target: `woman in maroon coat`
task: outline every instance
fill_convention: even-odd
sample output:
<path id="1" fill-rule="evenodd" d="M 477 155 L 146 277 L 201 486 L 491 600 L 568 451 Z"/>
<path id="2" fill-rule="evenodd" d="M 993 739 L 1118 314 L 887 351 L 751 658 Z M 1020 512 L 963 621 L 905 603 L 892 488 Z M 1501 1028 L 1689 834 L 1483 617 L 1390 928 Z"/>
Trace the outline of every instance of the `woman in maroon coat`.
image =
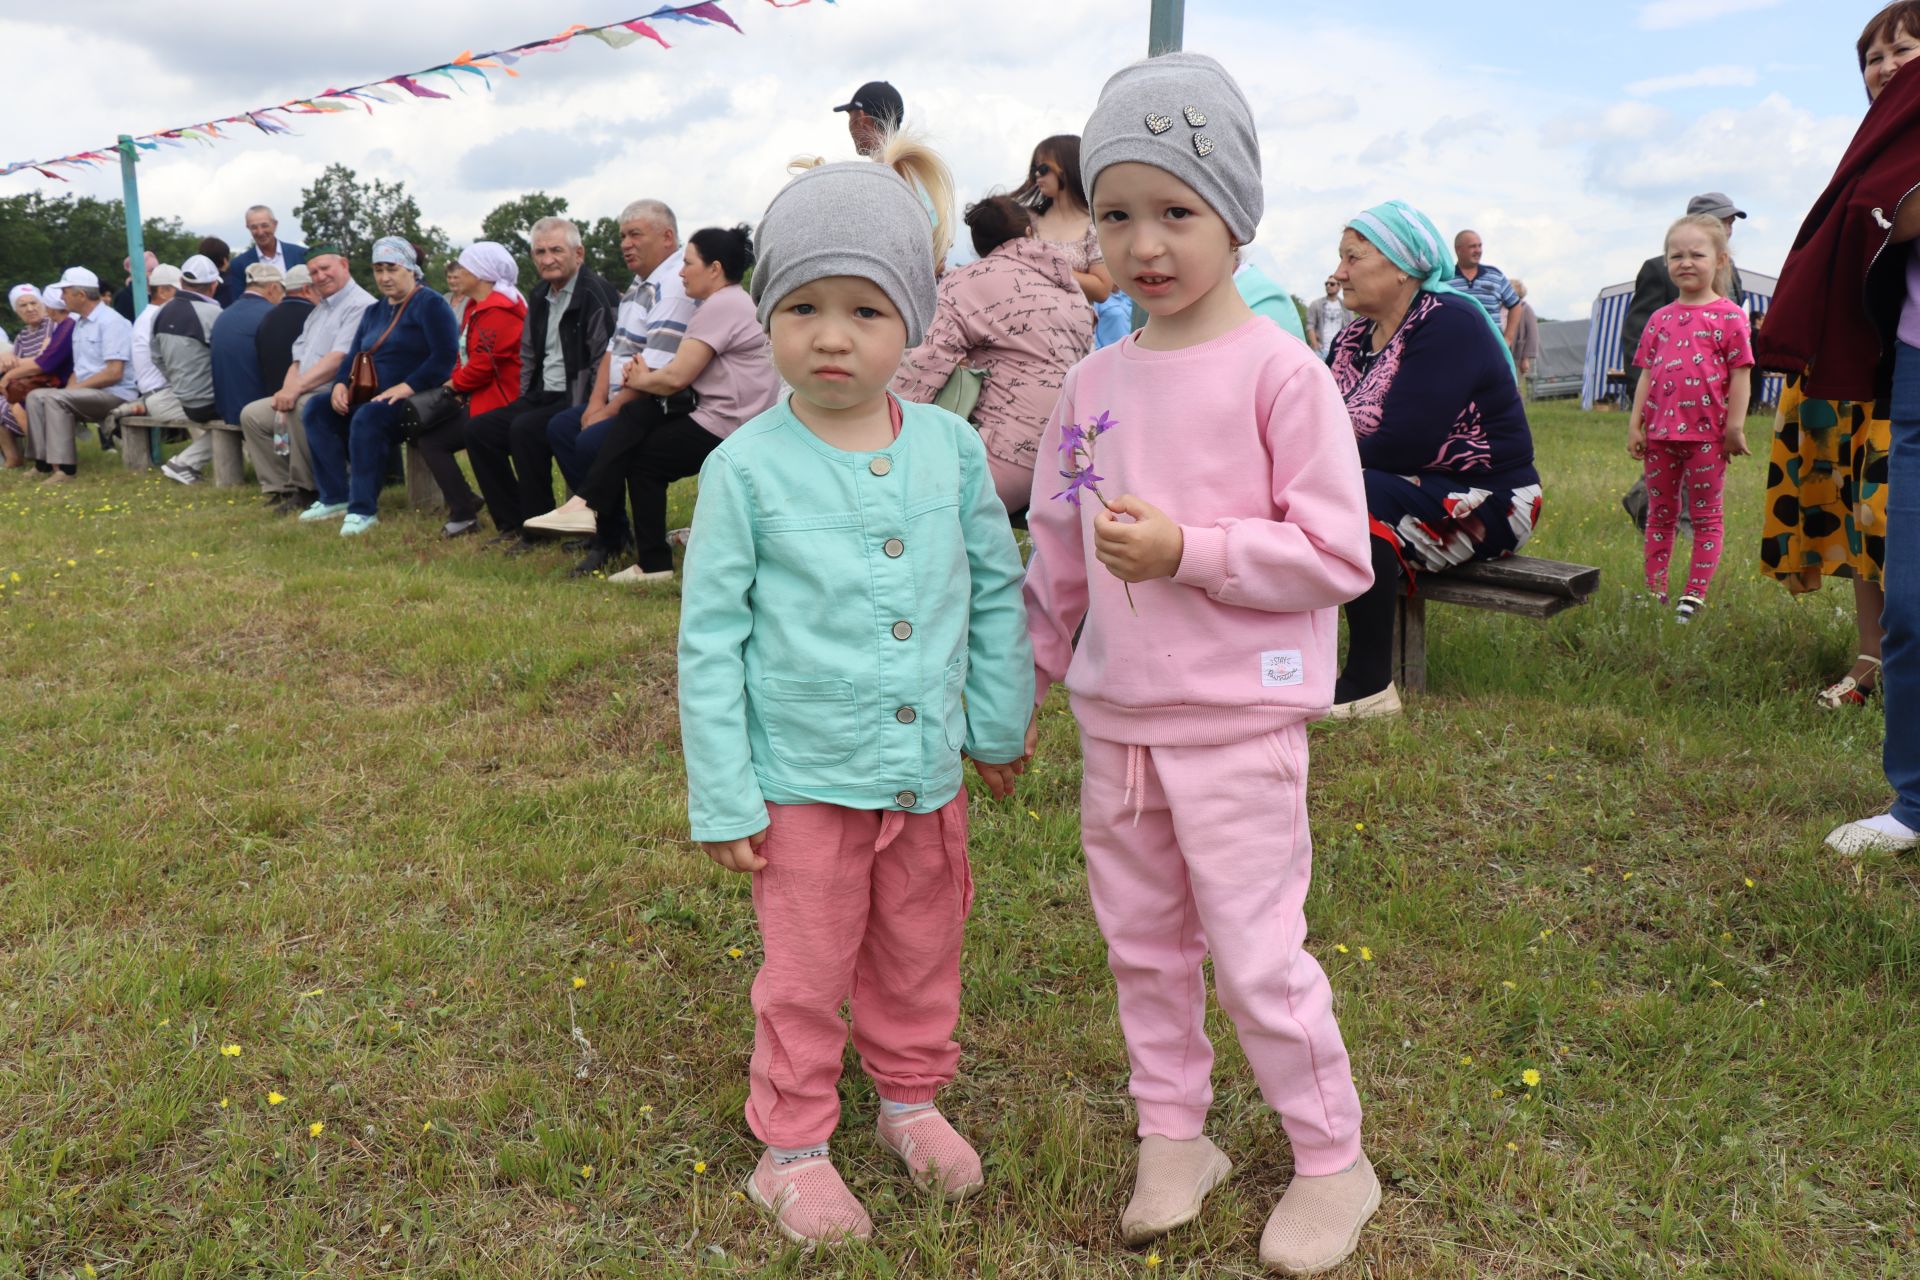
<path id="1" fill-rule="evenodd" d="M 476 531 L 483 500 L 473 492 L 453 455 L 464 448 L 467 418 L 496 410 L 514 401 L 521 394 L 522 338 L 528 306 L 516 286 L 518 264 L 501 245 L 482 241 L 466 249 L 448 270 L 449 291 L 467 302 L 463 311 L 459 361 L 449 383 L 466 400 L 468 411 L 417 438 L 424 457 L 448 503 L 448 520 L 442 532 L 450 538 Z"/>

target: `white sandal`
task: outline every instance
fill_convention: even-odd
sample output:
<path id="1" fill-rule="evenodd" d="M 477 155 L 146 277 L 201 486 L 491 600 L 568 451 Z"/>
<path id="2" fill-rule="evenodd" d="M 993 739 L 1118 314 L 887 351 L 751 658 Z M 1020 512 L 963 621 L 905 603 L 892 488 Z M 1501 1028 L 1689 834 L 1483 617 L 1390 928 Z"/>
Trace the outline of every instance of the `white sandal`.
<path id="1" fill-rule="evenodd" d="M 1855 706 L 1864 705 L 1868 696 L 1879 684 L 1876 678 L 1871 685 L 1863 688 L 1858 679 L 1849 674 L 1819 693 L 1816 698 L 1817 705 L 1829 709 L 1837 709 L 1843 706 Z M 1861 653 L 1857 657 L 1858 661 L 1871 664 L 1871 672 L 1865 674 L 1877 673 L 1881 666 L 1881 659 Z"/>

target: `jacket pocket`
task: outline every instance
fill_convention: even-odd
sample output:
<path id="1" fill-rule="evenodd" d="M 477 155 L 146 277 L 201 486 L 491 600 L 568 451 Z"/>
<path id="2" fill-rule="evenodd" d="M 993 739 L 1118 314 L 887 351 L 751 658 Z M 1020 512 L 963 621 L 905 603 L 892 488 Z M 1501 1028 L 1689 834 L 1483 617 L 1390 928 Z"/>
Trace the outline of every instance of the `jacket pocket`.
<path id="1" fill-rule="evenodd" d="M 768 677 L 760 680 L 757 709 L 772 752 L 781 762 L 798 767 L 826 767 L 841 764 L 851 758 L 858 746 L 857 702 L 852 683 L 843 679 L 808 680 Z"/>
<path id="2" fill-rule="evenodd" d="M 964 689 L 968 663 L 964 658 L 951 664 L 946 668 L 943 691 L 943 703 L 945 736 L 947 748 L 958 751 L 964 747 L 966 735 L 966 720 L 964 702 Z"/>

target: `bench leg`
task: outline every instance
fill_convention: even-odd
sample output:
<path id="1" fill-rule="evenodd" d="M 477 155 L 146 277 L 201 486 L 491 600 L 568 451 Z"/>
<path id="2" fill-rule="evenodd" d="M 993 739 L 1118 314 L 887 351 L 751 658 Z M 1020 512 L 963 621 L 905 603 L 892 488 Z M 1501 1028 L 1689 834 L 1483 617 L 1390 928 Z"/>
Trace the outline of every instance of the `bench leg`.
<path id="1" fill-rule="evenodd" d="M 212 432 L 213 464 L 214 483 L 218 487 L 244 486 L 246 480 L 243 436 L 237 431 L 217 430 Z"/>
<path id="2" fill-rule="evenodd" d="M 444 506 L 444 499 L 417 443 L 408 442 L 405 451 L 405 469 L 407 500 L 411 507 L 425 511 L 438 509 Z"/>
<path id="3" fill-rule="evenodd" d="M 120 427 L 121 441 L 120 452 L 124 467 L 131 471 L 145 471 L 152 466 L 151 456 L 152 448 L 151 438 L 152 428 L 128 425 L 123 422 Z"/>
<path id="4" fill-rule="evenodd" d="M 1393 649 L 1395 682 L 1405 692 L 1424 692 L 1426 688 L 1426 664 L 1424 626 L 1424 598 L 1417 596 L 1401 596 L 1397 603 Z"/>

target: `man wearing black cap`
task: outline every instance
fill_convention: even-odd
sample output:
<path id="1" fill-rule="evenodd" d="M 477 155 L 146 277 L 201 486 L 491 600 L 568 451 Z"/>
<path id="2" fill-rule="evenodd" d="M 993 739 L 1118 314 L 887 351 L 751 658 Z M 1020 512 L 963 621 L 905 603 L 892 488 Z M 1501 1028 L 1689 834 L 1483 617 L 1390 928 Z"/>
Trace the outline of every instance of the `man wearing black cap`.
<path id="1" fill-rule="evenodd" d="M 835 107 L 834 112 L 847 112 L 849 132 L 859 152 L 864 156 L 872 155 L 878 148 L 885 133 L 899 128 L 904 116 L 904 105 L 900 94 L 889 82 L 873 81 L 862 85 L 847 102 Z"/>

